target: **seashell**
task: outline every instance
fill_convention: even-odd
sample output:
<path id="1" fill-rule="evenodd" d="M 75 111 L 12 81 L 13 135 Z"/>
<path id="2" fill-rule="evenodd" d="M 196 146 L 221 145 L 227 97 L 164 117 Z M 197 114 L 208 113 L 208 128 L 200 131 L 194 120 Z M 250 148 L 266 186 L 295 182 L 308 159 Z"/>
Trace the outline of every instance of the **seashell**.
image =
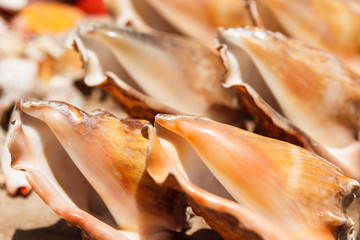
<path id="1" fill-rule="evenodd" d="M 97 40 L 106 48 L 110 48 L 113 53 L 112 59 L 116 61 L 118 67 L 114 74 L 118 76 L 117 81 L 107 81 L 113 85 L 112 89 L 121 89 L 121 80 L 135 90 L 157 101 L 158 106 L 162 105 L 161 109 L 174 109 L 169 112 L 179 112 L 205 115 L 226 122 L 233 121 L 237 104 L 235 94 L 220 86 L 226 70 L 219 55 L 214 51 L 203 45 L 183 37 L 158 32 L 142 33 L 128 27 L 118 27 L 107 25 L 93 25 L 80 29 L 80 37 L 75 37 L 75 45 L 83 56 L 86 74 L 85 81 L 88 86 L 104 86 L 105 74 L 108 70 L 106 63 L 101 61 L 103 52 L 92 51 L 90 44 L 86 45 L 86 39 Z M 127 105 L 119 94 L 117 98 L 126 107 Z M 144 116 L 131 115 L 136 118 Z"/>
<path id="2" fill-rule="evenodd" d="M 137 30 L 145 32 L 152 31 L 152 29 L 137 12 L 131 0 L 104 0 L 104 3 L 109 12 L 116 21 L 117 25 L 122 26 L 130 26 Z M 168 32 L 174 32 L 174 29 L 163 21 L 163 19 L 159 19 L 156 15 L 152 14 L 152 21 L 157 22 L 157 25 L 160 25 L 162 29 Z"/>
<path id="3" fill-rule="evenodd" d="M 15 32 L 10 29 L 6 21 L 3 17 L 0 17 L 0 58 L 11 57 L 15 57 L 21 55 L 22 52 L 25 44 L 19 35 Z"/>
<path id="4" fill-rule="evenodd" d="M 145 171 L 145 162 L 147 151 L 147 140 L 142 137 L 141 130 L 148 122 L 139 120 L 120 120 L 106 111 L 95 111 L 89 114 L 63 102 L 32 100 L 22 100 L 18 103 L 14 119 L 9 148 L 12 158 L 12 167 L 18 170 L 25 170 L 27 179 L 35 191 L 56 213 L 73 225 L 80 227 L 88 237 L 96 239 L 128 239 L 124 236 L 135 236 L 153 239 L 170 239 L 173 231 L 181 231 L 184 226 L 185 216 L 183 198 L 181 194 L 171 189 L 157 186 Z"/>
<path id="5" fill-rule="evenodd" d="M 272 104 L 272 100 L 267 101 L 267 96 L 260 95 L 278 111 L 282 113 L 295 125 L 321 144 L 345 166 L 347 172 L 353 172 L 352 176 L 359 178 L 359 143 L 356 138 L 359 130 L 358 107 L 360 96 L 359 80 L 357 75 L 346 65 L 335 57 L 323 51 L 308 46 L 299 41 L 288 39 L 280 33 L 275 33 L 257 28 L 240 28 L 236 29 L 229 29 L 220 31 L 220 38 L 227 46 L 232 55 L 234 60 L 243 61 L 243 53 L 251 58 L 273 95 L 278 105 Z M 244 82 L 249 82 L 250 77 L 239 73 L 238 77 L 245 77 Z M 236 77 L 232 77 L 231 81 L 236 82 Z"/>
<path id="6" fill-rule="evenodd" d="M 267 7 L 274 15 L 287 34 L 290 36 L 303 41 L 314 46 L 331 52 L 340 57 L 347 57 L 357 55 L 359 51 L 360 19 L 359 3 L 355 1 L 349 1 L 333 0 L 324 2 L 320 0 L 300 1 L 293 0 L 289 1 L 285 0 L 259 0 L 257 1 Z"/>
<path id="7" fill-rule="evenodd" d="M 25 173 L 23 172 L 17 171 L 11 168 L 11 157 L 7 145 L 8 141 L 10 137 L 10 133 L 12 130 L 12 125 L 10 125 L 10 129 L 5 133 L 5 131 L 1 129 L 0 160 L 1 171 L 3 175 L 4 179 L 4 183 L 6 188 L 7 193 L 11 196 L 16 196 L 14 195 L 20 194 L 24 196 L 28 195 L 32 189 L 25 177 Z"/>
<path id="8" fill-rule="evenodd" d="M 17 100 L 24 97 L 30 97 L 42 99 L 54 99 L 61 100 L 86 110 L 98 108 L 106 108 L 119 116 L 124 116 L 125 112 L 108 100 L 110 98 L 105 98 L 103 93 L 101 98 L 96 90 L 87 96 L 84 95 L 75 84 L 76 80 L 83 77 L 83 68 L 79 53 L 73 50 L 65 48 L 49 36 L 40 36 L 31 39 L 21 51 L 20 56 L 14 57 L 4 56 L 0 61 L 0 90 L 1 94 L 0 109 L 0 121 L 2 129 L 7 131 L 12 110 Z M 31 189 L 24 176 L 24 173 L 16 171 L 10 168 L 10 156 L 7 149 L 7 141 L 0 141 L 1 154 L 0 163 L 6 179 L 7 192 L 11 195 L 18 193 L 28 194 Z"/>
<path id="9" fill-rule="evenodd" d="M 16 12 L 21 10 L 22 9 L 28 4 L 28 0 L 14 0 L 10 1 L 4 0 L 0 0 L 0 9 L 3 10 L 11 12 Z"/>
<path id="10" fill-rule="evenodd" d="M 336 234 L 347 239 L 353 239 L 353 222 L 343 211 L 359 191 L 359 182 L 342 175 L 338 168 L 316 155 L 304 149 L 288 143 L 264 137 L 226 124 L 218 123 L 207 118 L 201 117 L 181 115 L 165 115 L 160 114 L 156 116 L 155 129 L 148 124 L 142 132 L 149 140 L 149 154 L 147 160 L 147 171 L 157 183 L 184 191 L 194 211 L 204 217 L 208 224 L 220 233 L 224 239 L 336 239 Z"/>
<path id="11" fill-rule="evenodd" d="M 18 98 L 22 97 L 26 97 L 32 95 L 37 95 L 38 93 L 35 89 L 38 66 L 34 60 L 11 57 L 7 58 L 0 59 L 0 88 L 3 93 L 6 93 L 1 97 L 0 108 L 0 117 L 2 118 L 5 113 L 9 108 L 11 109 L 14 103 Z M 18 71 L 19 68 L 23 71 Z"/>
<path id="12" fill-rule="evenodd" d="M 135 1 L 137 0 L 106 0 L 105 2 L 115 17 L 117 22 L 121 24 L 128 23 L 138 29 L 155 29 L 159 31 L 185 35 L 197 40 L 209 46 L 213 46 L 218 27 L 237 27 L 251 25 L 255 23 L 248 5 L 247 2 L 251 2 L 251 6 L 255 4 L 254 1 L 219 0 L 203 1 L 194 1 L 188 0 L 184 1 L 174 0 L 161 1 L 145 0 Z M 251 10 L 256 10 L 253 6 Z"/>
<path id="13" fill-rule="evenodd" d="M 67 33 L 78 24 L 83 20 L 84 14 L 80 9 L 64 3 L 58 2 L 34 2 L 27 5 L 22 10 L 12 21 L 12 25 L 17 31 L 22 33 L 24 37 L 29 38 L 38 35 L 46 35 L 59 36 Z"/>
<path id="14" fill-rule="evenodd" d="M 113 73 L 109 72 L 106 75 L 107 77 L 105 81 L 98 85 L 100 87 L 104 89 L 115 97 L 128 111 L 130 116 L 141 119 L 145 119 L 153 122 L 156 114 L 161 113 L 170 113 L 174 114 L 179 112 L 140 92 L 128 85 Z"/>
<path id="15" fill-rule="evenodd" d="M 70 50 L 65 50 L 57 43 L 52 39 L 48 37 L 41 37 L 30 40 L 21 50 L 18 54 L 12 53 L 10 56 L 5 55 L 0 57 L 0 89 L 1 93 L 0 108 L 0 114 L 1 130 L 8 131 L 9 119 L 13 108 L 17 100 L 22 97 L 53 98 L 66 101 L 79 106 L 84 105 L 84 99 L 79 90 L 74 87 L 74 79 L 80 76 L 83 67 L 75 64 L 82 61 L 75 61 L 69 61 L 76 58 L 72 56 L 77 52 Z M 11 195 L 15 195 L 19 193 L 26 195 L 30 192 L 31 188 L 25 178 L 24 173 L 13 170 L 10 166 L 10 155 L 7 148 L 8 133 L 5 141 L 0 141 L 0 159 L 1 169 L 4 174 L 7 192 Z M 13 33 L 10 29 L 4 33 L 4 38 L 8 32 Z M 2 47 L 9 48 L 9 45 L 6 44 Z M 14 41 L 15 46 L 18 42 Z M 12 54 L 16 55 L 11 57 Z"/>
<path id="16" fill-rule="evenodd" d="M 236 89 L 239 94 L 239 103 L 243 120 L 243 128 L 261 135 L 273 138 L 293 144 L 297 145 L 315 153 L 325 159 L 339 167 L 347 177 L 357 178 L 357 174 L 350 169 L 330 153 L 320 144 L 277 112 L 274 108 L 281 111 L 276 101 L 271 94 L 262 79 L 256 79 L 260 77 L 256 69 L 252 64 L 250 59 L 246 59 L 246 55 L 242 53 L 240 58 L 240 66 L 245 69 L 252 69 L 251 74 L 247 71 L 239 73 L 239 63 L 230 52 L 227 51 L 227 46 L 222 45 L 219 50 L 225 65 L 228 70 L 228 76 L 223 85 L 224 87 Z M 244 79 L 251 78 L 251 85 L 255 84 L 255 86 L 258 90 L 259 94 L 254 88 L 248 84 L 242 81 L 242 74 L 245 74 Z M 263 95 L 272 106 L 271 106 L 259 95 Z M 245 68 L 241 64 L 244 64 Z"/>

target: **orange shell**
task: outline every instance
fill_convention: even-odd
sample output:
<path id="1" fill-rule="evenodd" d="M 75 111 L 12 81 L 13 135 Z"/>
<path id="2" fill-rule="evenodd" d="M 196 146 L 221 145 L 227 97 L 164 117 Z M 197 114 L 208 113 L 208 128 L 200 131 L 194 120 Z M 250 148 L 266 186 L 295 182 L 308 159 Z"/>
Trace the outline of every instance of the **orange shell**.
<path id="1" fill-rule="evenodd" d="M 21 11 L 14 21 L 15 27 L 20 29 L 21 32 L 33 34 L 44 34 L 55 35 L 60 34 L 66 32 L 70 30 L 78 24 L 83 17 L 83 12 L 78 8 L 71 6 L 67 4 L 52 2 L 36 2 L 29 5 Z"/>

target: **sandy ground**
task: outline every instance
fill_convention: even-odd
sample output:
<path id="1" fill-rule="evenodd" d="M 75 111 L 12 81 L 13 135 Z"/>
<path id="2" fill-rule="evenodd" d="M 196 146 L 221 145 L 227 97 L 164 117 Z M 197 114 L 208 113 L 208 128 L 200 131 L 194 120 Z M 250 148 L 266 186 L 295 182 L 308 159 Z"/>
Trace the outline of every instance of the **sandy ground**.
<path id="1" fill-rule="evenodd" d="M 80 232 L 77 228 L 71 228 L 67 226 L 65 221 L 61 220 L 57 215 L 53 213 L 51 209 L 33 192 L 27 197 L 12 197 L 8 196 L 5 190 L 1 188 L 0 193 L 0 240 L 69 240 L 81 239 Z"/>

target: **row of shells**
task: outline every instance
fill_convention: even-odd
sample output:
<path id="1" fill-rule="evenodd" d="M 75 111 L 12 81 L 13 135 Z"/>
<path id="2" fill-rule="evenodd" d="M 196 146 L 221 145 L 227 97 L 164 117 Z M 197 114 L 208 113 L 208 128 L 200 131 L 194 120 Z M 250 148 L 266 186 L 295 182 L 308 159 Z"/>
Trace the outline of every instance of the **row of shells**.
<path id="1" fill-rule="evenodd" d="M 176 239 L 176 233 L 189 230 L 189 208 L 223 238 L 245 240 L 358 239 L 360 224 L 360 210 L 358 201 L 360 172 L 360 144 L 358 139 L 360 110 L 359 50 L 360 40 L 360 2 L 355 0 L 252 0 L 245 1 L 223 0 L 200 1 L 181 0 L 104 0 L 113 18 L 112 23 L 91 23 L 81 24 L 61 35 L 62 45 L 48 45 L 55 37 L 39 41 L 37 49 L 47 53 L 54 71 L 41 77 L 46 78 L 43 93 L 38 89 L 39 83 L 31 86 L 22 83 L 22 91 L 12 89 L 9 81 L 2 81 L 3 96 L 1 118 L 15 105 L 9 124 L 4 127 L 5 142 L 0 156 L 8 192 L 28 194 L 31 188 L 59 215 L 71 225 L 81 228 L 84 239 L 160 239 Z M 9 59 L 5 51 L 2 59 Z"/>

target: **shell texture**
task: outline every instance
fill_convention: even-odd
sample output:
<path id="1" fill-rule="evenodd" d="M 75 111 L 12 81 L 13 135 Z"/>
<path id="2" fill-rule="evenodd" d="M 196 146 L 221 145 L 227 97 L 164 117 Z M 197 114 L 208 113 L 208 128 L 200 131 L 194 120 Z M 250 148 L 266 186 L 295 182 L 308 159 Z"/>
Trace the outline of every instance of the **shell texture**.
<path id="1" fill-rule="evenodd" d="M 357 55 L 359 51 L 360 18 L 359 3 L 356 1 L 351 1 L 332 0 L 328 1 L 314 0 L 305 1 L 293 0 L 257 0 L 263 4 L 270 10 L 289 36 L 296 38 L 319 48 L 327 50 L 341 57 L 347 57 Z"/>
<path id="2" fill-rule="evenodd" d="M 17 101 L 7 132 L 0 131 L 1 151 L 1 167 L 7 177 L 6 186 L 10 194 L 28 194 L 31 188 L 60 216 L 70 225 L 81 229 L 83 239 L 112 240 L 224 239 L 229 240 L 354 240 L 360 237 L 359 189 L 360 169 L 359 116 L 360 97 L 358 72 L 359 61 L 359 4 L 353 0 L 288 0 L 190 0 L 104 0 L 110 14 L 105 23 L 84 23 L 69 33 L 73 25 L 88 18 L 75 4 L 88 4 L 81 0 L 67 5 L 56 3 L 31 3 L 18 14 L 14 12 L 5 14 L 7 21 L 0 19 L 0 112 L 1 126 L 6 129 L 12 105 Z M 190 224 L 200 218 L 206 222 L 199 228 Z M 38 21 L 39 14 L 33 14 L 34 7 L 47 21 Z M 30 100 L 23 97 L 35 97 L 43 100 Z M 191 219 L 188 211 L 198 216 Z"/>
<path id="3" fill-rule="evenodd" d="M 209 46 L 213 46 L 218 27 L 238 27 L 242 26 L 253 25 L 253 19 L 247 2 L 253 1 L 219 0 L 211 0 L 207 1 L 197 0 L 169 0 L 165 1 L 141 0 L 107 0 L 106 3 L 120 25 L 127 23 L 139 29 L 145 30 L 154 29 L 163 32 L 175 33 L 181 35 L 185 35 L 197 40 Z"/>
<path id="4" fill-rule="evenodd" d="M 205 218 L 211 226 L 218 230 L 225 239 L 335 239 L 335 229 L 339 227 L 344 231 L 351 234 L 353 221 L 344 215 L 344 209 L 349 198 L 353 198 L 359 187 L 359 182 L 342 175 L 338 168 L 312 153 L 291 144 L 268 138 L 263 137 L 235 127 L 215 122 L 206 118 L 180 115 L 160 115 L 156 117 L 155 129 L 147 125 L 150 151 L 148 158 L 148 172 L 157 182 L 166 185 L 174 185 L 174 178 L 178 188 L 182 189 L 187 195 L 197 212 Z M 206 167 L 226 190 L 224 196 L 215 188 L 219 186 L 200 175 Z M 192 168 L 197 165 L 196 175 Z"/>
<path id="5" fill-rule="evenodd" d="M 83 57 L 87 74 L 85 80 L 88 86 L 103 86 L 114 95 L 130 112 L 134 112 L 133 107 L 126 103 L 126 97 L 123 93 L 121 81 L 133 88 L 132 92 L 138 91 L 148 96 L 158 102 L 158 106 L 165 105 L 156 112 L 166 112 L 160 109 L 168 109 L 167 113 L 189 113 L 209 116 L 226 122 L 233 121 L 235 110 L 237 106 L 234 93 L 222 87 L 221 82 L 226 72 L 225 68 L 219 55 L 213 50 L 192 40 L 182 37 L 159 32 L 143 33 L 128 27 L 117 27 L 109 25 L 92 25 L 80 30 L 80 38 L 96 40 L 112 51 L 114 58 L 123 71 L 114 74 L 118 76 L 117 81 L 106 81 L 106 72 L 112 70 L 101 64 L 102 52 L 91 52 L 85 41 L 75 37 L 74 43 L 78 45 Z M 145 116 L 132 115 L 137 118 Z M 143 71 L 138 71 L 139 67 Z"/>
<path id="6" fill-rule="evenodd" d="M 222 45 L 219 49 L 220 54 L 228 71 L 226 79 L 223 84 L 224 87 L 237 90 L 239 97 L 239 106 L 241 110 L 241 114 L 245 122 L 243 128 L 250 130 L 259 134 L 265 136 L 288 142 L 302 147 L 315 153 L 342 168 L 350 176 L 354 176 L 350 171 L 346 171 L 346 167 L 342 163 L 329 153 L 326 149 L 304 132 L 280 114 L 281 110 L 276 101 L 267 87 L 251 60 L 247 58 L 246 54 L 241 52 L 236 58 L 233 54 L 234 50 L 240 50 L 233 48 L 229 45 Z M 253 70 L 251 75 L 241 70 L 249 68 Z M 246 124 L 246 121 L 250 121 L 250 124 Z M 256 92 L 255 88 L 259 90 Z M 249 83 L 245 82 L 246 79 Z"/>
<path id="7" fill-rule="evenodd" d="M 80 227 L 88 234 L 96 239 L 127 239 L 116 229 L 134 232 L 141 236 L 157 239 L 166 239 L 172 236 L 171 231 L 180 231 L 183 225 L 184 211 L 183 198 L 176 192 L 170 189 L 157 186 L 145 171 L 145 161 L 147 150 L 147 140 L 141 136 L 141 128 L 148 123 L 138 120 L 120 120 L 105 111 L 98 111 L 88 114 L 62 102 L 26 100 L 22 100 L 19 104 L 13 120 L 14 127 L 9 145 L 13 168 L 24 170 L 28 180 L 39 196 L 61 216 L 72 224 Z"/>
<path id="8" fill-rule="evenodd" d="M 7 147 L 8 141 L 10 137 L 10 132 L 12 132 L 12 124 L 7 134 L 3 133 L 2 139 L 1 156 L 0 154 L 1 160 L 1 170 L 4 176 L 5 180 L 5 185 L 7 193 L 13 196 L 18 195 L 16 194 L 21 194 L 25 196 L 30 193 L 32 189 L 25 177 L 25 173 L 24 172 L 16 171 L 15 169 L 11 168 L 11 156 Z"/>
<path id="9" fill-rule="evenodd" d="M 256 66 L 266 84 L 275 98 L 276 104 L 272 104 L 274 100 L 268 100 L 264 93 L 263 98 L 278 111 L 285 115 L 289 120 L 322 145 L 326 147 L 328 151 L 336 156 L 346 168 L 355 170 L 353 176 L 358 176 L 359 144 L 355 137 L 359 129 L 358 113 L 357 107 L 360 98 L 359 77 L 345 64 L 332 55 L 321 50 L 316 49 L 296 40 L 289 39 L 279 33 L 275 33 L 257 28 L 240 28 L 236 29 L 228 29 L 220 32 L 220 38 L 229 46 L 229 50 L 237 60 L 242 58 L 238 51 L 237 47 L 248 55 Z M 251 85 L 256 83 L 251 82 L 251 78 L 240 73 L 237 77 L 242 78 Z M 240 59 L 237 65 L 241 67 Z"/>
<path id="10" fill-rule="evenodd" d="M 75 105 L 83 107 L 87 104 L 80 92 L 74 85 L 74 80 L 82 76 L 82 68 L 80 59 L 76 52 L 69 49 L 65 49 L 57 42 L 53 39 L 47 36 L 38 36 L 26 42 L 22 39 L 9 28 L 1 36 L 2 41 L 0 45 L 5 51 L 0 50 L 0 89 L 1 93 L 0 108 L 0 119 L 2 131 L 8 131 L 9 125 L 9 118 L 16 102 L 23 97 L 30 97 L 46 99 L 55 99 L 62 100 Z M 0 148 L 2 153 L 0 158 L 1 164 L 6 180 L 7 191 L 11 195 L 15 195 L 19 193 L 26 195 L 31 191 L 27 182 L 22 173 L 14 172 L 10 167 L 10 157 L 7 148 L 9 132 L 6 132 L 6 141 L 3 141 Z M 15 46 L 19 49 L 14 50 Z"/>

